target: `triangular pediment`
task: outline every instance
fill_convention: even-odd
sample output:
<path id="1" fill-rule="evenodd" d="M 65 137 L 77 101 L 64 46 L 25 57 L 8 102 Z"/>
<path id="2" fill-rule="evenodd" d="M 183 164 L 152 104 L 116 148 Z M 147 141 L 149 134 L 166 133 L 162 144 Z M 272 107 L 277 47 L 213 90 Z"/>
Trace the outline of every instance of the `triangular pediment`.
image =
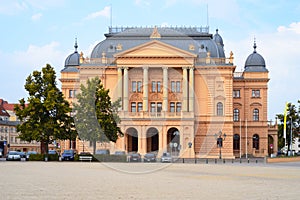
<path id="1" fill-rule="evenodd" d="M 143 44 L 130 49 L 124 51 L 114 55 L 117 58 L 136 57 L 134 58 L 143 57 L 171 57 L 192 58 L 197 57 L 197 55 L 165 43 L 161 42 L 157 40 L 153 40 L 151 41 Z"/>

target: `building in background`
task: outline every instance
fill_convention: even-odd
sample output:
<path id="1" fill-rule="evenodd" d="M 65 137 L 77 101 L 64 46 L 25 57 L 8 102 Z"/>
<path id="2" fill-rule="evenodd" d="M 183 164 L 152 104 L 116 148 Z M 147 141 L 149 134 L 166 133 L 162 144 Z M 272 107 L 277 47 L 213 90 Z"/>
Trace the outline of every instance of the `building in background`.
<path id="1" fill-rule="evenodd" d="M 269 73 L 264 59 L 257 51 L 257 47 L 255 42 L 251 53 L 245 61 L 244 71 L 236 72 L 233 53 L 225 57 L 223 40 L 217 29 L 214 35 L 210 33 L 208 27 L 154 27 L 150 28 L 122 27 L 110 27 L 108 33 L 104 34 L 106 38 L 95 46 L 89 58 L 78 52 L 77 40 L 75 44 L 75 52 L 68 56 L 65 61 L 65 65 L 61 72 L 62 92 L 70 103 L 76 102 L 76 93 L 80 92 L 80 84 L 85 84 L 87 79 L 99 76 L 105 88 L 109 89 L 113 101 L 121 98 L 122 106 L 119 112 L 121 120 L 120 128 L 126 134 L 115 143 L 105 144 L 99 143 L 97 148 L 109 148 L 111 152 L 118 150 L 123 150 L 127 152 L 138 152 L 142 154 L 149 152 L 157 152 L 159 156 L 167 151 L 182 157 L 219 158 L 232 158 L 242 156 L 254 156 L 261 157 L 277 151 L 277 125 L 269 123 L 267 118 L 268 106 L 268 89 Z M 72 142 L 66 141 L 61 143 L 61 149 L 75 148 L 80 152 L 84 150 L 92 152 L 91 143 L 78 140 Z"/>
<path id="2" fill-rule="evenodd" d="M 40 152 L 40 143 L 35 141 L 29 142 L 23 141 L 19 138 L 19 134 L 17 131 L 17 125 L 21 123 L 18 121 L 14 111 L 14 105 L 16 104 L 7 103 L 9 102 L 2 100 L 4 99 L 0 99 L 0 150 L 2 153 L 2 155 L 7 155 L 5 154 L 9 151 L 20 151 L 24 152 L 31 151 L 35 151 Z"/>

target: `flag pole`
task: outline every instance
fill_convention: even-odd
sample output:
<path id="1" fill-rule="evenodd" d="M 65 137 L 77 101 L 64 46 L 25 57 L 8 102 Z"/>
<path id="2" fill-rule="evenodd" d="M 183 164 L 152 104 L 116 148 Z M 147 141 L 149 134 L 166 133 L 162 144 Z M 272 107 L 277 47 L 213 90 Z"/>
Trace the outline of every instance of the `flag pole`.
<path id="1" fill-rule="evenodd" d="M 241 118 L 240 121 L 240 142 L 239 140 L 240 144 L 239 147 L 240 145 L 240 160 L 241 158 L 242 153 L 241 149 L 241 145 L 242 147 L 241 142 L 242 137 L 241 134 Z"/>
<path id="2" fill-rule="evenodd" d="M 287 145 L 286 136 L 286 130 L 287 116 L 287 111 L 288 103 L 286 102 L 284 113 L 284 123 L 283 136 L 285 140 L 284 149 Z"/>
<path id="3" fill-rule="evenodd" d="M 248 147 L 247 136 L 248 138 L 247 133 L 247 118 L 246 121 L 246 130 L 245 131 L 246 135 L 245 139 L 246 145 L 246 160 L 248 157 Z"/>

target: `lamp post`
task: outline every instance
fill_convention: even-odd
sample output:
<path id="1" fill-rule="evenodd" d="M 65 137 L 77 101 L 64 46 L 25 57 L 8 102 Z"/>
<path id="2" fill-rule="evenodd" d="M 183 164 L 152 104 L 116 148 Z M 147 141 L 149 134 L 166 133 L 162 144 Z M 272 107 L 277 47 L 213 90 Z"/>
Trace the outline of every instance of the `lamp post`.
<path id="1" fill-rule="evenodd" d="M 221 130 L 220 129 L 219 133 L 215 133 L 214 135 L 216 140 L 217 140 L 217 145 L 219 149 L 220 147 L 219 155 L 219 159 L 222 159 L 222 151 L 221 151 L 223 144 L 223 139 L 224 141 L 226 137 L 226 133 L 223 134 Z"/>

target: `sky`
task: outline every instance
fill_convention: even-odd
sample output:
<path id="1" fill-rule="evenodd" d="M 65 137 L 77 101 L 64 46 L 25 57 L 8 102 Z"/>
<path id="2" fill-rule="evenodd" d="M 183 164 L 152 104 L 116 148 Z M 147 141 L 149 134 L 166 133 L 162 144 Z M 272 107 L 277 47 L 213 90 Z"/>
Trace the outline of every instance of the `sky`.
<path id="1" fill-rule="evenodd" d="M 28 97 L 24 88 L 25 80 L 34 70 L 41 70 L 47 63 L 56 69 L 57 78 L 61 77 L 60 72 L 63 68 L 66 57 L 74 51 L 75 38 L 77 38 L 79 52 L 83 52 L 85 57 L 89 56 L 94 46 L 105 38 L 104 34 L 108 32 L 108 26 L 136 26 L 140 27 L 169 26 L 209 26 L 210 33 L 214 34 L 216 29 L 219 29 L 219 33 L 223 38 L 226 58 L 232 50 L 234 54 L 234 62 L 237 71 L 242 71 L 247 58 L 253 51 L 254 38 L 257 45 L 257 52 L 264 57 L 270 76 L 268 98 L 268 120 L 275 120 L 276 114 L 283 113 L 286 101 L 297 105 L 300 98 L 300 92 L 298 85 L 300 74 L 299 60 L 300 56 L 300 0 L 225 0 L 94 0 L 85 1 L 75 0 L 0 0 L 0 22 L 1 26 L 0 43 L 0 70 L 1 74 L 0 83 L 0 97 L 10 103 L 17 103 L 19 99 Z"/>

